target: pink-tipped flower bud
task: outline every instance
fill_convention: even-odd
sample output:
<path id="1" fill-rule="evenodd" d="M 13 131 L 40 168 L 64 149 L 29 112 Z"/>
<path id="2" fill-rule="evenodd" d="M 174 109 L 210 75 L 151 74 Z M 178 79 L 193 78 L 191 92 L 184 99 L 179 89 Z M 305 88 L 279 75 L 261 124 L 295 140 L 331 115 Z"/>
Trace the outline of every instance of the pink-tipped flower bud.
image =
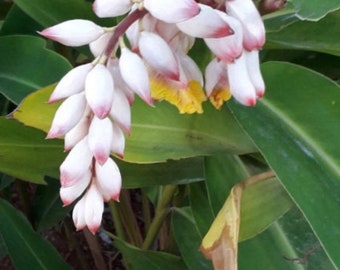
<path id="1" fill-rule="evenodd" d="M 89 129 L 88 137 L 88 141 L 89 147 L 95 158 L 98 163 L 102 165 L 106 162 L 110 154 L 110 150 L 113 138 L 113 129 L 111 120 L 108 118 L 100 119 L 95 116 L 92 120 Z"/>
<path id="2" fill-rule="evenodd" d="M 113 100 L 114 83 L 111 74 L 107 68 L 102 64 L 97 64 L 88 74 L 85 81 L 85 91 L 86 99 L 90 107 L 93 112 L 98 118 L 102 119 L 108 116 L 110 112 Z"/>
<path id="3" fill-rule="evenodd" d="M 87 108 L 79 122 L 69 131 L 65 134 L 64 141 L 64 151 L 68 151 L 74 147 L 77 143 L 85 137 L 88 133 L 89 126 L 92 118 L 92 114 L 89 108 Z"/>
<path id="4" fill-rule="evenodd" d="M 116 201 L 119 201 L 119 195 L 121 190 L 122 182 L 121 175 L 118 167 L 114 161 L 110 158 L 102 165 L 101 165 L 97 163 L 95 165 L 95 169 L 97 178 L 98 186 L 99 186 L 105 200 L 106 201 L 110 201 L 108 200 L 112 199 Z"/>
<path id="5" fill-rule="evenodd" d="M 66 158 L 63 162 L 60 167 L 60 181 L 62 186 L 69 186 L 73 184 L 77 181 L 82 178 L 89 169 L 90 168 L 93 157 L 88 145 L 88 141 L 87 136 L 79 142 L 75 146 L 69 153 Z"/>
<path id="6" fill-rule="evenodd" d="M 86 227 L 85 214 L 85 199 L 86 193 L 76 204 L 73 210 L 72 214 L 72 218 L 77 231 L 81 230 Z"/>
<path id="7" fill-rule="evenodd" d="M 242 104 L 248 106 L 254 106 L 256 103 L 256 91 L 250 79 L 248 71 L 244 54 L 243 54 L 238 58 L 233 63 L 227 64 L 227 71 L 230 89 L 230 91 L 235 99 Z"/>
<path id="8" fill-rule="evenodd" d="M 153 16 L 160 20 L 170 23 L 176 23 L 184 21 L 189 19 L 197 15 L 200 11 L 198 4 L 193 0 L 161 0 L 163 1 L 155 0 L 144 0 L 143 2 L 145 7 L 151 14 Z"/>
<path id="9" fill-rule="evenodd" d="M 259 52 L 255 50 L 256 51 L 247 52 L 249 51 L 244 51 L 248 73 L 252 83 L 254 85 L 256 92 L 257 97 L 259 97 L 259 98 L 263 96 L 265 92 L 265 85 L 260 69 L 259 56 Z"/>
<path id="10" fill-rule="evenodd" d="M 91 63 L 88 63 L 74 68 L 70 71 L 60 80 L 49 99 L 49 103 L 51 103 L 78 93 L 84 90 L 85 84 L 85 79 L 90 70 L 94 67 Z"/>
<path id="11" fill-rule="evenodd" d="M 88 44 L 93 41 L 99 38 L 105 32 L 103 28 L 88 20 L 76 19 L 72 20 L 66 21 L 51 27 L 45 29 L 41 32 L 38 33 L 45 37 L 63 44 L 67 46 L 80 46 Z"/>
<path id="12" fill-rule="evenodd" d="M 47 135 L 46 139 L 56 138 L 64 135 L 72 129 L 80 120 L 84 113 L 86 106 L 86 101 L 83 93 L 79 93 L 71 96 L 64 101 L 59 107 L 56 112 L 50 129 Z"/>
<path id="13" fill-rule="evenodd" d="M 113 137 L 111 147 L 111 152 L 115 153 L 116 154 L 121 158 L 123 158 L 124 154 L 125 144 L 125 139 L 123 131 L 120 128 L 117 124 L 113 123 Z"/>
<path id="14" fill-rule="evenodd" d="M 128 87 L 147 103 L 147 104 L 152 105 L 152 100 L 150 90 L 149 79 L 147 70 L 141 58 L 136 54 L 132 52 L 126 48 L 121 48 L 121 56 L 119 62 L 119 66 L 121 75 L 124 81 Z"/>
<path id="15" fill-rule="evenodd" d="M 238 20 L 221 12 L 218 12 L 220 18 L 227 22 L 232 28 L 235 34 L 220 38 L 208 38 L 204 39 L 205 43 L 214 54 L 221 60 L 225 62 L 233 62 L 235 58 L 239 57 L 244 49 L 242 44 L 243 40 L 243 32 L 242 27 Z"/>
<path id="16" fill-rule="evenodd" d="M 116 124 L 118 124 L 121 129 L 127 134 L 129 135 L 130 134 L 131 122 L 131 110 L 130 105 L 128 99 L 124 93 L 120 88 L 116 87 L 114 93 L 114 95 L 112 107 L 110 112 L 110 116 Z"/>
<path id="17" fill-rule="evenodd" d="M 230 27 L 226 21 L 225 21 L 218 15 L 216 10 L 206 5 L 199 4 L 200 10 L 201 10 L 199 14 L 189 19 L 179 23 L 177 23 L 177 27 L 183 32 L 187 34 L 195 37 L 204 38 L 218 38 L 226 36 L 233 34 L 233 30 Z"/>
<path id="18" fill-rule="evenodd" d="M 258 50 L 262 48 L 265 42 L 265 30 L 263 22 L 259 13 L 253 1 L 251 0 L 235 0 L 231 1 L 226 1 L 226 10 L 229 15 L 234 17 L 239 20 L 242 25 L 243 29 L 243 45 L 245 49 L 249 51 L 254 50 Z"/>
<path id="19" fill-rule="evenodd" d="M 73 185 L 65 187 L 61 186 L 59 193 L 64 206 L 70 205 L 73 201 L 77 199 L 85 190 L 89 184 L 92 176 L 92 175 L 89 169 L 88 172 L 78 181 L 76 181 Z"/>
<path id="20" fill-rule="evenodd" d="M 144 31 L 140 33 L 139 44 L 139 51 L 145 61 L 154 69 L 161 74 L 171 79 L 175 80 L 179 80 L 179 69 L 178 64 L 174 55 L 171 49 L 165 41 L 158 35 L 148 31 Z"/>
<path id="21" fill-rule="evenodd" d="M 86 193 L 84 208 L 85 206 L 85 221 L 88 228 L 93 234 L 99 229 L 101 224 L 102 216 L 104 209 L 104 203 L 102 195 L 98 189 L 94 182 L 92 182 L 89 188 Z"/>
<path id="22" fill-rule="evenodd" d="M 127 13 L 131 8 L 133 4 L 134 3 L 130 0 L 95 0 L 93 4 L 93 9 L 96 15 L 101 18 L 110 17 L 116 17 Z"/>

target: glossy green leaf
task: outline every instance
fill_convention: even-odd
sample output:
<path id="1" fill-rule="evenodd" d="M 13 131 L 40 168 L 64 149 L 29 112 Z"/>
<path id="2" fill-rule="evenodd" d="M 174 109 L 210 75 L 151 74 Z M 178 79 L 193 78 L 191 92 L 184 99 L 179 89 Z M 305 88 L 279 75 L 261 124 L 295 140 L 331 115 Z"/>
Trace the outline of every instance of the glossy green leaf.
<path id="1" fill-rule="evenodd" d="M 265 28 L 267 33 L 271 32 L 275 32 L 281 30 L 287 26 L 299 20 L 293 7 L 291 3 L 287 3 L 287 5 L 282 9 L 273 13 L 270 13 L 263 16 L 263 20 L 265 25 Z"/>
<path id="2" fill-rule="evenodd" d="M 229 195 L 231 188 L 236 184 L 248 178 L 249 175 L 246 169 L 245 165 L 239 157 L 225 154 L 221 154 L 205 158 L 205 170 L 207 193 L 206 195 L 203 187 L 198 187 L 199 183 L 196 183 L 190 186 L 190 196 L 193 215 L 202 236 L 206 234 L 217 214 L 223 206 Z M 287 211 L 292 206 L 292 202 L 287 194 L 279 182 L 274 177 L 247 187 L 243 192 L 241 200 L 239 241 L 243 241 L 256 235 L 264 230 Z"/>
<path id="3" fill-rule="evenodd" d="M 204 107 L 205 110 L 204 114 L 185 115 L 180 115 L 175 107 L 165 102 L 160 102 L 155 104 L 156 108 L 151 108 L 137 98 L 132 107 L 132 123 L 131 136 L 126 138 L 126 147 L 124 156 L 124 160 L 129 162 L 144 163 L 149 163 L 196 156 L 200 156 L 222 151 L 226 151 L 239 154 L 251 152 L 255 151 L 255 147 L 248 137 L 239 126 L 225 106 L 221 111 L 215 110 L 208 102 Z M 27 125 L 48 131 L 49 127 L 58 104 L 47 105 L 46 103 L 53 88 L 52 86 L 40 90 L 28 96 L 20 105 L 16 112 L 12 116 Z"/>
<path id="4" fill-rule="evenodd" d="M 113 238 L 113 244 L 122 254 L 124 258 L 124 262 L 128 265 L 128 269 L 139 270 L 143 270 L 147 269 L 154 270 L 171 270 L 175 269 L 182 270 L 186 269 L 184 264 L 180 257 L 174 255 L 169 253 L 152 251 L 148 250 L 142 250 L 125 242 L 117 237 L 111 234 L 108 235 Z"/>
<path id="5" fill-rule="evenodd" d="M 292 208 L 289 212 L 276 222 L 271 225 L 266 231 L 253 238 L 239 244 L 239 270 L 258 269 L 296 270 L 321 270 L 319 269 L 335 270 L 327 256 L 301 213 L 296 208 Z M 298 261 L 297 259 L 303 259 L 305 256 L 305 260 Z"/>
<path id="6" fill-rule="evenodd" d="M 241 220 L 239 236 L 239 242 L 240 242 L 253 237 L 261 232 L 271 225 L 276 220 L 288 211 L 293 204 L 293 203 L 280 183 L 276 178 L 271 178 L 247 187 L 243 192 L 241 200 L 241 205 L 240 218 Z"/>
<path id="7" fill-rule="evenodd" d="M 43 39 L 30 36 L 5 36 L 0 38 L 0 49 L 3 53 L 0 59 L 0 92 L 13 102 L 17 104 L 28 94 L 34 91 L 59 80 L 71 67 L 67 60 L 54 52 L 45 48 L 46 43 Z"/>
<path id="8" fill-rule="evenodd" d="M 202 239 L 200 235 L 194 220 L 191 213 L 190 208 L 185 208 L 177 209 L 177 208 L 173 210 L 172 217 L 172 226 L 174 233 L 175 239 L 183 259 L 188 269 L 192 270 L 196 270 L 198 269 L 202 270 L 209 269 L 213 269 L 211 261 L 207 260 L 199 250 Z"/>
<path id="9" fill-rule="evenodd" d="M 49 175 L 57 178 L 59 165 L 65 156 L 63 152 L 63 146 L 61 140 L 45 140 L 46 135 L 42 132 L 32 128 L 26 127 L 19 123 L 13 120 L 9 120 L 4 118 L 0 118 L 0 171 L 24 180 L 36 183 L 44 183 L 44 176 Z"/>
<path id="10" fill-rule="evenodd" d="M 340 4 L 338 0 L 325 0 L 321 1 L 317 0 L 293 0 L 292 2 L 294 6 L 298 16 L 303 20 L 305 20 L 316 21 L 325 16 L 330 12 L 340 9 Z"/>
<path id="11" fill-rule="evenodd" d="M 201 237 L 202 239 L 208 231 L 215 217 L 214 213 L 211 206 L 208 196 L 205 182 L 196 182 L 198 183 L 193 183 L 189 186 L 190 196 L 190 204 L 193 216 Z"/>
<path id="12" fill-rule="evenodd" d="M 23 0 L 14 0 L 15 4 L 17 4 L 21 9 L 38 22 L 45 27 L 53 25 L 61 22 L 66 20 L 75 19 L 87 19 L 98 23 L 102 23 L 107 24 L 109 21 L 112 25 L 112 19 L 105 19 L 107 20 L 100 19 L 95 15 L 92 9 L 92 5 L 90 1 L 78 0 L 33 0 L 29 1 Z"/>
<path id="13" fill-rule="evenodd" d="M 339 11 L 328 14 L 325 18 L 317 22 L 313 22 L 299 21 L 291 24 L 280 31 L 270 32 L 267 35 L 267 39 L 266 48 L 280 48 L 299 49 L 323 52 L 340 56 L 340 37 L 338 27 L 336 27 L 340 19 L 340 11 Z"/>
<path id="14" fill-rule="evenodd" d="M 54 179 L 46 179 L 47 185 L 39 185 L 36 190 L 33 201 L 32 210 L 32 218 L 34 226 L 37 231 L 42 231 L 46 229 L 50 228 L 57 224 L 67 215 L 71 208 L 72 207 L 63 207 L 59 194 L 60 184 L 58 180 Z"/>
<path id="15" fill-rule="evenodd" d="M 246 109 L 235 103 L 229 103 L 229 106 L 247 132 L 251 135 L 269 164 L 273 168 L 282 184 L 302 211 L 328 254 L 336 265 L 340 265 L 339 247 L 335 239 L 340 237 L 339 227 L 340 223 L 340 218 L 338 214 L 340 178 L 340 143 L 339 139 L 340 129 L 339 123 L 340 115 L 340 87 L 330 80 L 319 74 L 292 64 L 275 62 L 263 65 L 263 72 L 267 87 L 266 97 L 260 101 L 256 107 Z"/>
<path id="16" fill-rule="evenodd" d="M 175 160 L 170 160 L 162 163 L 142 164 L 127 163 L 120 160 L 116 160 L 117 163 L 123 177 L 123 188 L 134 188 L 173 184 L 188 184 L 194 182 L 199 182 L 204 180 L 204 163 L 203 158 L 199 157 L 191 158 Z"/>
<path id="17" fill-rule="evenodd" d="M 62 259 L 55 249 L 52 246 L 49 242 L 32 230 L 31 226 L 21 213 L 20 213 L 7 202 L 1 199 L 0 200 L 0 209 L 1 215 L 0 230 L 0 234 L 4 240 L 11 259 L 16 269 L 21 270 L 33 269 L 37 270 L 44 269 L 49 270 L 56 269 L 71 269 Z"/>
<path id="18" fill-rule="evenodd" d="M 0 30 L 0 35 L 5 35 L 22 34 L 37 35 L 37 30 L 40 30 L 42 27 L 35 21 L 20 9 L 17 5 L 13 4 L 13 5 L 8 13 Z M 21 23 L 24 22 L 26 23 Z"/>

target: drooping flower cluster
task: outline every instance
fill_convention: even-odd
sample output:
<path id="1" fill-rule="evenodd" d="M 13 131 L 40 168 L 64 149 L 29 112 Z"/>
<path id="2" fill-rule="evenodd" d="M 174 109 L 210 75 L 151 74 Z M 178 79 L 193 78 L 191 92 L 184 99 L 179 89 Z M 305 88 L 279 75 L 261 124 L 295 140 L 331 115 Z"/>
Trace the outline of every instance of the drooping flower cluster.
<path id="1" fill-rule="evenodd" d="M 121 177 L 118 167 L 110 156 L 111 152 L 123 158 L 125 143 L 124 133 L 129 135 L 131 126 L 130 108 L 136 94 L 148 104 L 152 105 L 154 100 L 166 100 L 176 106 L 181 113 L 202 113 L 202 102 L 208 98 L 217 109 L 232 96 L 242 104 L 251 106 L 255 105 L 257 98 L 263 96 L 265 88 L 260 71 L 258 52 L 265 42 L 265 30 L 260 16 L 252 0 L 203 1 L 185 0 L 95 0 L 92 8 L 98 17 L 114 17 L 126 14 L 125 18 L 117 25 L 111 28 L 104 28 L 90 21 L 78 19 L 67 21 L 43 30 L 40 34 L 68 46 L 80 46 L 88 44 L 91 51 L 95 58 L 93 62 L 78 66 L 65 75 L 57 85 L 50 98 L 49 102 L 64 100 L 57 111 L 47 138 L 65 137 L 65 150 L 70 152 L 60 167 L 60 178 L 61 184 L 60 195 L 64 205 L 69 205 L 82 195 L 73 210 L 73 220 L 78 230 L 87 226 L 93 233 L 99 228 L 103 210 L 103 202 L 111 199 L 118 200 L 121 187 Z M 206 67 L 204 77 L 196 63 L 187 53 L 193 45 L 196 38 L 202 38 L 215 57 Z"/>

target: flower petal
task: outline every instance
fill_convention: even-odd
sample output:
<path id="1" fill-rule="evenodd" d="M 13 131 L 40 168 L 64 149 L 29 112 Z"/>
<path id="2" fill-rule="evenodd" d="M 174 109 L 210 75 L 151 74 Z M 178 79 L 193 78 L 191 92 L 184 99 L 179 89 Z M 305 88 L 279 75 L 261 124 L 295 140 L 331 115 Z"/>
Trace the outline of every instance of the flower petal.
<path id="1" fill-rule="evenodd" d="M 236 58 L 240 56 L 243 50 L 243 44 L 242 46 L 243 38 L 243 32 L 242 27 L 238 20 L 221 12 L 217 12 L 224 21 L 226 21 L 232 28 L 235 34 L 220 38 L 208 38 L 204 39 L 205 43 L 214 54 L 221 60 L 225 62 L 232 62 Z"/>
<path id="2" fill-rule="evenodd" d="M 143 2 L 146 9 L 155 17 L 160 20 L 170 23 L 177 23 L 191 18 L 199 13 L 200 9 L 197 3 L 193 0 L 161 0 L 163 1 L 155 0 L 144 0 Z"/>
<path id="3" fill-rule="evenodd" d="M 85 83 L 85 91 L 86 99 L 90 107 L 95 115 L 99 118 L 103 118 L 107 117 L 110 112 L 113 100 L 114 83 L 111 74 L 107 68 L 102 64 L 97 64 L 89 73 L 86 78 Z"/>
<path id="4" fill-rule="evenodd" d="M 250 78 L 254 86 L 256 91 L 257 97 L 261 97 L 264 95 L 265 91 L 265 83 L 264 83 L 260 69 L 259 57 L 259 53 L 257 50 L 249 52 L 248 51 L 244 51 L 245 55 L 248 72 Z"/>
<path id="5" fill-rule="evenodd" d="M 83 115 L 86 108 L 86 101 L 83 93 L 79 93 L 71 96 L 66 99 L 59 107 L 56 112 L 50 129 L 47 135 L 46 139 L 56 138 L 64 135 L 72 129 L 80 120 Z"/>
<path id="6" fill-rule="evenodd" d="M 63 44 L 67 46 L 80 46 L 85 45 L 99 38 L 105 32 L 103 28 L 88 20 L 75 19 L 73 20 L 69 20 L 53 26 L 45 29 L 41 32 L 38 33 L 45 37 Z"/>
<path id="7" fill-rule="evenodd" d="M 199 4 L 200 10 L 199 14 L 189 19 L 179 23 L 177 23 L 177 27 L 183 32 L 187 34 L 195 37 L 204 38 L 218 38 L 230 35 L 234 33 L 226 21 L 225 21 L 217 14 L 216 10 L 206 5 Z"/>
<path id="8" fill-rule="evenodd" d="M 242 25 L 243 29 L 243 44 L 245 49 L 250 51 L 256 49 L 262 48 L 265 42 L 265 30 L 263 22 L 259 13 L 253 1 L 251 0 L 234 0 L 232 1 L 226 1 L 226 9 L 228 14 L 234 17 L 239 20 Z"/>
<path id="9" fill-rule="evenodd" d="M 154 33 L 146 31 L 142 31 L 140 35 L 139 42 L 139 51 L 145 61 L 154 69 L 158 72 L 165 76 L 175 80 L 179 80 L 179 69 L 178 64 L 174 55 L 171 49 L 165 41 L 158 35 Z"/>

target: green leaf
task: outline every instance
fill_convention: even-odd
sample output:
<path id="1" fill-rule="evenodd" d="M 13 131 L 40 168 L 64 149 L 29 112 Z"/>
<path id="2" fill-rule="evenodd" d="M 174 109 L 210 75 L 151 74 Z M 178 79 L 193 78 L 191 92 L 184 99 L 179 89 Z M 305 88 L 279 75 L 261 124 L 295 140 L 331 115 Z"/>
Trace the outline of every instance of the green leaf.
<path id="1" fill-rule="evenodd" d="M 116 160 L 119 168 L 124 179 L 123 184 L 123 188 L 136 188 L 154 186 L 173 184 L 186 184 L 194 182 L 199 182 L 204 180 L 204 163 L 203 158 L 199 157 L 191 158 L 176 160 L 170 160 L 166 162 L 147 164 L 137 164 L 124 162 L 120 160 Z"/>
<path id="2" fill-rule="evenodd" d="M 13 5 L 8 13 L 2 26 L 0 31 L 0 35 L 26 34 L 33 35 L 37 35 L 37 30 L 41 29 L 41 26 L 35 21 L 20 9 L 17 5 L 13 4 Z M 24 22 L 26 23 L 21 23 Z"/>
<path id="3" fill-rule="evenodd" d="M 271 225 L 267 230 L 253 238 L 239 244 L 239 270 L 258 269 L 296 270 L 318 270 L 320 269 L 335 270 L 327 256 L 301 213 L 296 208 L 292 208 L 291 210 L 276 222 Z M 305 257 L 306 261 L 297 261 L 298 257 L 302 259 Z"/>
<path id="4" fill-rule="evenodd" d="M 282 48 L 299 49 L 323 52 L 340 56 L 340 37 L 338 28 L 333 26 L 338 25 L 340 18 L 340 11 L 339 11 L 328 14 L 325 18 L 317 22 L 311 22 L 299 21 L 291 24 L 280 31 L 270 32 L 267 35 L 267 39 L 266 48 Z"/>
<path id="5" fill-rule="evenodd" d="M 124 161 L 139 163 L 147 163 L 160 162 L 172 159 L 177 159 L 205 155 L 218 152 L 225 151 L 238 154 L 252 152 L 256 150 L 253 144 L 248 137 L 239 126 L 225 106 L 220 112 L 207 103 L 204 107 L 205 111 L 204 114 L 186 115 L 180 115 L 175 107 L 165 102 L 160 102 L 156 104 L 156 108 L 152 108 L 137 98 L 132 107 L 132 123 L 131 136 L 126 138 L 126 147 L 124 157 Z M 16 112 L 12 113 L 14 117 L 26 125 L 32 126 L 47 131 L 49 127 L 58 104 L 47 105 L 46 102 L 51 93 L 53 85 L 29 95 L 20 105 Z"/>
<path id="6" fill-rule="evenodd" d="M 0 200 L 0 209 L 1 215 L 0 230 L 0 234 L 4 240 L 9 254 L 14 265 L 17 270 L 36 269 L 34 270 L 44 269 L 48 270 L 55 269 L 72 269 L 62 259 L 60 256 L 50 243 L 33 231 L 27 220 L 15 209 L 7 202 L 1 199 Z"/>
<path id="7" fill-rule="evenodd" d="M 0 59 L 0 92 L 13 102 L 17 104 L 28 94 L 34 91 L 59 80 L 71 67 L 71 65 L 64 58 L 52 51 L 45 49 L 46 44 L 44 40 L 39 38 L 28 36 L 5 36 L 0 38 L 0 51 L 4 52 Z"/>
<path id="8" fill-rule="evenodd" d="M 199 250 L 202 239 L 200 235 L 194 220 L 191 213 L 190 208 L 183 208 L 179 209 L 177 208 L 173 210 L 172 217 L 172 226 L 174 233 L 175 239 L 183 259 L 186 264 L 187 268 L 191 270 L 195 270 L 200 269 L 200 270 L 209 269 L 213 269 L 211 261 L 205 259 L 203 255 Z"/>
<path id="9" fill-rule="evenodd" d="M 49 175 L 57 178 L 59 165 L 65 156 L 63 152 L 63 146 L 60 140 L 45 140 L 45 135 L 43 132 L 24 126 L 16 121 L 3 118 L 0 117 L 0 171 L 24 180 L 36 183 L 44 183 L 44 176 Z"/>
<path id="10" fill-rule="evenodd" d="M 316 0 L 293 0 L 292 2 L 294 6 L 297 13 L 297 16 L 303 20 L 317 21 L 325 16 L 330 12 L 340 9 L 340 4 L 338 0 L 326 0 L 322 1 Z"/>
<path id="11" fill-rule="evenodd" d="M 32 211 L 32 216 L 35 228 L 39 232 L 49 228 L 55 225 L 65 217 L 70 210 L 71 206 L 69 207 L 63 207 L 59 194 L 60 184 L 58 180 L 54 179 L 46 179 L 47 185 L 40 185 L 38 186 L 34 195 Z"/>
<path id="12" fill-rule="evenodd" d="M 73 19 L 87 19 L 99 23 L 105 24 L 112 23 L 112 19 L 99 19 L 94 13 L 92 9 L 92 5 L 90 1 L 78 0 L 48 0 L 50 1 L 42 0 L 30 0 L 29 2 L 25 0 L 14 0 L 15 4 L 17 4 L 21 9 L 38 22 L 45 27 L 53 25 L 61 22 L 62 21 Z"/>
<path id="13" fill-rule="evenodd" d="M 146 270 L 144 269 L 153 270 L 171 270 L 175 269 L 177 270 L 186 269 L 184 264 L 180 257 L 168 253 L 145 250 L 142 250 L 125 242 L 117 237 L 111 234 L 108 235 L 114 239 L 113 243 L 116 248 L 121 252 L 128 267 L 128 269 L 139 270 Z"/>
<path id="14" fill-rule="evenodd" d="M 253 108 L 246 108 L 234 103 L 228 103 L 231 109 L 245 129 L 252 137 L 269 164 L 276 173 L 279 179 L 290 195 L 302 211 L 330 257 L 336 265 L 340 266 L 340 259 L 338 245 L 334 239 L 339 238 L 340 217 L 337 212 L 339 197 L 340 163 L 340 143 L 339 139 L 340 129 L 339 123 L 340 115 L 340 88 L 335 83 L 321 75 L 301 67 L 286 63 L 272 62 L 263 65 L 263 73 L 267 86 L 267 95 Z"/>
<path id="15" fill-rule="evenodd" d="M 245 165 L 239 157 L 225 154 L 220 154 L 205 158 L 205 166 L 206 184 L 209 201 L 204 196 L 204 192 L 199 193 L 196 186 L 199 184 L 194 183 L 195 193 L 191 194 L 191 204 L 194 217 L 199 228 L 207 228 L 207 224 L 211 225 L 214 219 L 226 201 L 232 187 L 236 184 L 250 177 L 245 166 Z M 287 211 L 292 206 L 292 202 L 280 183 L 274 177 L 249 186 L 244 189 L 241 199 L 239 242 L 255 236 L 264 230 Z M 206 210 L 207 205 L 212 205 L 210 211 L 215 214 L 209 216 L 207 208 Z M 199 229 L 203 237 L 207 232 L 207 230 Z M 206 205 L 199 207 L 195 204 L 201 204 Z"/>
<path id="16" fill-rule="evenodd" d="M 294 9 L 290 3 L 286 3 L 288 4 L 282 9 L 273 13 L 270 13 L 263 16 L 263 20 L 265 25 L 266 33 L 273 32 L 275 32 L 281 30 L 287 26 L 299 20 Z"/>

